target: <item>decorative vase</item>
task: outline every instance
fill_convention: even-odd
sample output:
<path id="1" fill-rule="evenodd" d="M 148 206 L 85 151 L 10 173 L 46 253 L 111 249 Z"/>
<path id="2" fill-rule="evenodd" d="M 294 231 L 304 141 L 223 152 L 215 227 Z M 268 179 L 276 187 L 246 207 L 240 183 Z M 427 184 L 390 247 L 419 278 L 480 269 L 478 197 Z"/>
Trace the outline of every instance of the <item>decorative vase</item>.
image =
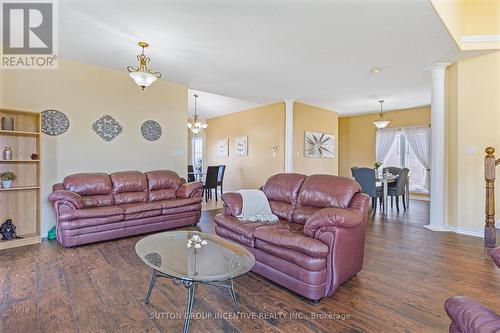
<path id="1" fill-rule="evenodd" d="M 4 189 L 8 189 L 12 187 L 12 180 L 2 180 L 2 186 Z"/>
<path id="2" fill-rule="evenodd" d="M 13 131 L 14 129 L 14 118 L 8 117 L 2 117 L 1 129 L 4 130 Z"/>
<path id="3" fill-rule="evenodd" d="M 12 160 L 12 151 L 11 147 L 5 147 L 4 151 L 3 152 L 3 159 L 6 160 Z"/>

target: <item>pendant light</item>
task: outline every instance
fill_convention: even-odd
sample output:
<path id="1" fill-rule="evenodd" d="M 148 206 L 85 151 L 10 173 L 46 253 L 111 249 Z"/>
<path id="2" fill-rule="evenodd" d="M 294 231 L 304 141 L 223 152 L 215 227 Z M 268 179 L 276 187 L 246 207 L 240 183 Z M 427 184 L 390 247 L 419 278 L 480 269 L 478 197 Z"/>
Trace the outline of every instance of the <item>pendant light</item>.
<path id="1" fill-rule="evenodd" d="M 187 127 L 193 134 L 198 134 L 206 129 L 208 126 L 207 124 L 203 123 L 198 120 L 197 109 L 197 98 L 200 97 L 196 94 L 194 94 L 195 100 L 195 108 L 193 120 L 188 122 Z"/>
<path id="2" fill-rule="evenodd" d="M 134 80 L 136 84 L 140 86 L 142 90 L 149 86 L 159 78 L 161 77 L 161 73 L 159 72 L 152 71 L 148 68 L 148 64 L 151 59 L 145 55 L 144 50 L 150 45 L 147 43 L 142 41 L 137 44 L 142 48 L 142 52 L 136 57 L 139 63 L 139 67 L 127 66 L 127 69 L 130 73 L 130 77 Z"/>
<path id="3" fill-rule="evenodd" d="M 379 100 L 380 106 L 380 110 L 379 119 L 373 122 L 377 129 L 381 129 L 387 127 L 390 122 L 390 120 L 385 120 L 383 117 L 383 106 L 384 100 Z"/>

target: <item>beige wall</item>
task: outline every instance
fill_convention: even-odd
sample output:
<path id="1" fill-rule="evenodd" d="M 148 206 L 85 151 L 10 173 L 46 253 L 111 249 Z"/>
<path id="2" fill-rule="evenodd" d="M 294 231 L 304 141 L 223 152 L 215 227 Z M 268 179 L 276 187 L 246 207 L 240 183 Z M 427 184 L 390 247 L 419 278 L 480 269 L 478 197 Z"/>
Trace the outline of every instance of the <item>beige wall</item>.
<path id="1" fill-rule="evenodd" d="M 305 104 L 296 101 L 294 104 L 293 134 L 294 162 L 294 172 L 306 174 L 327 174 L 338 175 L 338 114 L 333 111 Z M 304 139 L 305 131 L 320 132 L 335 135 L 335 153 L 334 158 L 306 158 L 304 155 Z"/>
<path id="2" fill-rule="evenodd" d="M 435 10 L 439 16 L 458 46 L 463 50 L 475 50 L 500 49 L 500 42 L 496 41 L 484 42 L 463 42 L 461 37 L 468 36 L 474 36 L 478 37 L 485 36 L 496 36 L 500 35 L 500 1 L 496 0 L 430 0 Z"/>
<path id="3" fill-rule="evenodd" d="M 207 120 L 208 127 L 206 131 L 207 165 L 226 165 L 224 184 L 224 190 L 236 190 L 244 188 L 259 188 L 269 176 L 284 171 L 284 140 L 285 118 L 284 103 L 276 103 Z M 248 136 L 248 156 L 235 156 L 235 137 Z M 229 157 L 224 157 L 217 156 L 217 140 L 229 138 Z M 272 148 L 273 144 L 277 146 L 277 150 L 274 154 Z"/>
<path id="4" fill-rule="evenodd" d="M 479 230 L 484 226 L 484 149 L 488 146 L 496 147 L 500 152 L 500 52 L 493 53 L 460 61 L 447 69 L 447 140 L 446 144 L 447 164 L 447 200 L 446 215 L 448 224 L 464 228 Z M 497 212 L 500 206 L 497 203 Z"/>
<path id="5" fill-rule="evenodd" d="M 380 116 L 376 114 L 361 115 L 344 117 L 339 118 L 339 175 L 351 177 L 351 167 L 356 166 L 363 166 L 372 167 L 375 161 L 375 136 L 376 132 L 373 123 Z M 408 109 L 388 112 L 384 113 L 384 117 L 392 121 L 388 127 L 399 127 L 425 125 L 430 124 L 430 106 Z"/>
<path id="6" fill-rule="evenodd" d="M 57 137 L 43 135 L 41 151 L 42 165 L 42 195 L 41 199 L 42 215 L 42 232 L 46 232 L 54 222 L 53 213 L 46 200 L 53 183 L 61 181 L 65 176 L 77 172 L 110 172 L 122 170 L 135 170 L 172 169 L 185 176 L 187 160 L 187 134 L 186 130 L 187 112 L 187 87 L 159 80 L 142 92 L 125 71 L 110 70 L 90 65 L 67 61 L 59 61 L 59 70 L 16 70 L 0 71 L 0 107 L 20 110 L 41 111 L 48 109 L 55 109 L 64 112 L 70 119 L 70 128 L 66 133 Z M 123 126 L 123 132 L 111 142 L 103 142 L 92 130 L 92 123 L 104 114 L 110 114 Z M 140 133 L 140 125 L 147 119 L 152 119 L 162 124 L 163 136 L 157 142 L 150 142 L 143 139 Z"/>

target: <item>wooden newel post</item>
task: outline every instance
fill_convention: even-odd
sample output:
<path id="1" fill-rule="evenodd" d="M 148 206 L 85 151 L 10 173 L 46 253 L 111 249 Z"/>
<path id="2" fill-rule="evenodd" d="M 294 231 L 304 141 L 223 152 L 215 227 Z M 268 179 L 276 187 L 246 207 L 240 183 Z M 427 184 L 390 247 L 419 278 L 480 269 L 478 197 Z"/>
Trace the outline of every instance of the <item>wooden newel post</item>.
<path id="1" fill-rule="evenodd" d="M 496 150 L 492 147 L 488 147 L 485 151 L 486 152 L 485 161 L 485 165 L 484 169 L 485 173 L 486 190 L 485 213 L 485 218 L 484 241 L 485 250 L 488 250 L 496 246 L 495 212 L 494 184 L 495 180 L 495 171 L 496 163 L 494 154 Z"/>

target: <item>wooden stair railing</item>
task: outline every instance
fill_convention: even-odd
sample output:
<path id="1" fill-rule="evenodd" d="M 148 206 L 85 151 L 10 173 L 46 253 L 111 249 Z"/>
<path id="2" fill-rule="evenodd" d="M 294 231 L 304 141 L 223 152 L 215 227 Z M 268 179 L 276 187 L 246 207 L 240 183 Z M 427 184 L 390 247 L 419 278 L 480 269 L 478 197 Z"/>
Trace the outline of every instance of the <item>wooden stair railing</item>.
<path id="1" fill-rule="evenodd" d="M 485 250 L 489 250 L 496 247 L 496 239 L 495 216 L 495 206 L 494 187 L 496 170 L 496 166 L 500 164 L 500 159 L 495 159 L 494 152 L 495 154 L 495 149 L 492 147 L 487 147 L 485 150 L 486 154 L 485 159 L 485 167 L 484 167 L 486 187 L 485 208 L 485 219 L 484 240 L 484 244 Z"/>

